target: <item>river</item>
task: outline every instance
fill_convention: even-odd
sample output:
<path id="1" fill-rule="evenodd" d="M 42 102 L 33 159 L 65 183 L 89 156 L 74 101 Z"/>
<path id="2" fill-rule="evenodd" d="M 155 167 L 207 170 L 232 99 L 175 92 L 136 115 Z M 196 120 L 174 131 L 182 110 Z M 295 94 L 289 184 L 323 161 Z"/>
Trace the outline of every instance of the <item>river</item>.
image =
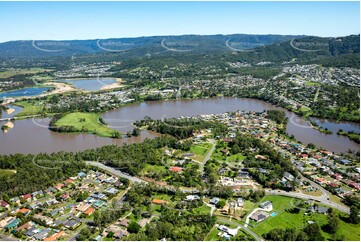
<path id="1" fill-rule="evenodd" d="M 140 142 L 146 138 L 153 138 L 159 135 L 153 132 L 142 131 L 140 137 L 118 139 L 104 138 L 89 134 L 63 134 L 50 131 L 47 127 L 50 119 L 28 119 L 15 121 L 14 128 L 7 133 L 0 133 L 0 154 L 25 153 L 54 152 L 62 150 L 69 151 L 74 151 L 97 147 L 110 144 L 121 145 L 125 143 L 131 143 Z M 228 111 L 244 110 L 249 111 L 261 111 L 273 109 L 284 110 L 269 103 L 255 99 L 239 98 L 223 98 L 215 98 L 191 100 L 181 100 L 149 102 L 134 104 L 104 113 L 101 117 L 107 122 L 109 127 L 125 132 L 133 129 L 130 123 L 148 116 L 155 119 L 185 116 L 195 116 L 201 114 L 222 113 Z M 359 145 L 343 136 L 334 135 L 327 135 L 311 128 L 309 124 L 295 115 L 291 112 L 285 110 L 286 114 L 289 119 L 287 127 L 287 132 L 292 135 L 298 140 L 306 144 L 311 143 L 337 153 L 346 151 L 349 149 L 359 151 Z M 351 124 L 357 126 L 359 131 L 359 124 Z M 333 125 L 337 126 L 336 121 Z"/>
<path id="2" fill-rule="evenodd" d="M 58 82 L 70 83 L 71 84 L 75 87 L 79 89 L 82 89 L 88 91 L 94 91 L 101 90 L 102 87 L 115 83 L 116 83 L 116 79 L 112 78 L 91 78 L 89 79 L 73 79 L 55 80 Z"/>
<path id="3" fill-rule="evenodd" d="M 49 90 L 49 88 L 47 87 L 28 87 L 30 88 L 26 88 L 10 91 L 0 93 L 0 100 L 6 97 L 28 97 L 37 96 Z"/>

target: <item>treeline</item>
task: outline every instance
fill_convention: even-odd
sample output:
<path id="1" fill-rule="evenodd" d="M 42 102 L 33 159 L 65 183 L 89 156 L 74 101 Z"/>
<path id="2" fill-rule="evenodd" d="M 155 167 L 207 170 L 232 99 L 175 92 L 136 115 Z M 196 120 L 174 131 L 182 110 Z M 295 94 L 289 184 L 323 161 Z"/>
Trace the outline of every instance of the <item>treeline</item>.
<path id="1" fill-rule="evenodd" d="M 148 126 L 148 130 L 152 130 L 158 132 L 162 134 L 168 134 L 173 136 L 179 139 L 183 139 L 191 137 L 194 133 L 202 129 L 212 129 L 215 136 L 224 136 L 228 130 L 225 125 L 217 122 L 204 121 L 199 119 L 189 118 L 185 118 L 181 119 L 175 118 L 160 120 L 153 120 L 149 118 L 146 118 L 142 120 L 134 123 L 137 127 Z"/>
<path id="2" fill-rule="evenodd" d="M 356 142 L 356 143 L 360 143 L 360 134 L 353 131 L 350 131 L 346 132 L 341 129 L 336 133 L 339 135 L 343 135 L 349 137 L 349 139 L 350 139 Z"/>
<path id="3" fill-rule="evenodd" d="M 288 118 L 286 116 L 284 111 L 282 110 L 267 110 L 267 117 L 272 120 L 276 122 L 278 124 L 287 124 Z"/>
<path id="4" fill-rule="evenodd" d="M 94 149 L 82 151 L 77 154 L 84 160 L 88 160 L 93 161 L 98 160 L 105 163 L 105 164 L 119 169 L 132 175 L 138 175 L 140 171 L 144 168 L 147 163 L 153 165 L 162 165 L 162 158 L 163 154 L 161 148 L 166 146 L 173 148 L 179 148 L 179 144 L 178 140 L 172 137 L 168 137 L 162 136 L 151 140 L 146 138 L 143 143 L 133 144 L 126 145 L 121 147 L 113 145 L 109 146 L 105 146 Z"/>
<path id="5" fill-rule="evenodd" d="M 0 78 L 0 83 L 3 82 L 11 82 L 11 84 L 6 85 L 8 86 L 3 86 L 2 88 L 3 90 L 1 91 L 8 91 L 13 89 L 17 89 L 34 86 L 35 84 L 33 80 L 29 78 L 33 75 L 31 74 L 19 74 L 6 78 Z"/>

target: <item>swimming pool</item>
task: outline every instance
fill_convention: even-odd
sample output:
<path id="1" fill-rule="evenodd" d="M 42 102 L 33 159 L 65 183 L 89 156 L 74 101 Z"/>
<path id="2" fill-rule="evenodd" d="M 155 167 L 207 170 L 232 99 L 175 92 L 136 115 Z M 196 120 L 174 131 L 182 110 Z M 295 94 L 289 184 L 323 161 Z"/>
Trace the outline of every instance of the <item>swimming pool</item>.
<path id="1" fill-rule="evenodd" d="M 269 215 L 272 217 L 273 217 L 277 215 L 277 212 L 273 212 L 273 213 Z"/>

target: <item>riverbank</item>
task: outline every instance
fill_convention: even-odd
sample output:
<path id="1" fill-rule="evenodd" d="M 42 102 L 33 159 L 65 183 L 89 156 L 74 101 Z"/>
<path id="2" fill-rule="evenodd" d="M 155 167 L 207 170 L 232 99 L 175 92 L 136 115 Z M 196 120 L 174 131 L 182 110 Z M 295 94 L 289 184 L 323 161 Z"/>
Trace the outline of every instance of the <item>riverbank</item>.
<path id="1" fill-rule="evenodd" d="M 40 95 L 43 96 L 54 94 L 58 94 L 67 92 L 75 90 L 76 89 L 72 86 L 65 83 L 55 82 L 49 82 L 45 83 L 45 85 L 49 85 L 54 87 L 56 88 L 45 94 Z"/>

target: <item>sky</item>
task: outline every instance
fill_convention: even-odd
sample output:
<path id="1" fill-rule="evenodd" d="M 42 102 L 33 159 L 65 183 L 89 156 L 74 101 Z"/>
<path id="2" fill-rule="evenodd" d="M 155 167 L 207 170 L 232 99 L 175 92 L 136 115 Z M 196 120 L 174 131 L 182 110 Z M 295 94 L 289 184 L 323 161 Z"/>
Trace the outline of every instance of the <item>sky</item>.
<path id="1" fill-rule="evenodd" d="M 360 33 L 360 2 L 354 2 L 0 2 L 0 42 L 15 40 L 61 40 L 84 39 L 113 38 L 162 35 L 203 34 L 233 34 L 237 33 L 252 34 L 288 34 L 297 35 L 301 34 L 328 37 L 342 36 Z"/>

